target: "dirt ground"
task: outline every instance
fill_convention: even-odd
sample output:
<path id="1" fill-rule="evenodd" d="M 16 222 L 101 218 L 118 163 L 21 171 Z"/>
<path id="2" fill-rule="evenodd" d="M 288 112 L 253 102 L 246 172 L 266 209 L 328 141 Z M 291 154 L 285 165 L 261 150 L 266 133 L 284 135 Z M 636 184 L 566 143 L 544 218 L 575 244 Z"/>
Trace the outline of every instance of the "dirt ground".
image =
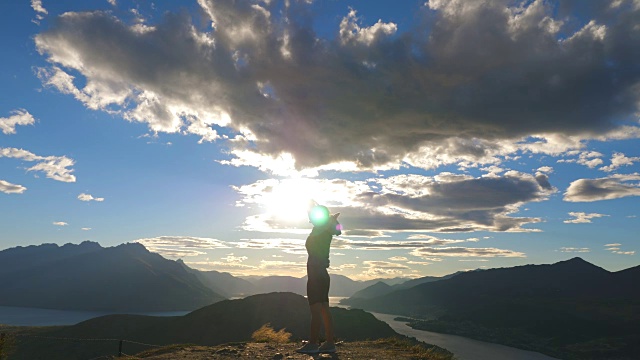
<path id="1" fill-rule="evenodd" d="M 410 346 L 406 346 L 390 341 L 366 341 L 339 343 L 335 354 L 318 354 L 314 356 L 296 353 L 296 349 L 302 345 L 298 343 L 275 344 L 261 343 L 242 343 L 228 344 L 212 347 L 189 345 L 177 345 L 141 353 L 135 356 L 125 357 L 119 359 L 135 359 L 172 360 L 176 359 L 195 360 L 227 360 L 248 359 L 291 360 L 316 360 L 325 359 L 348 360 L 410 360 L 430 360 L 451 359 L 451 357 L 431 351 Z"/>

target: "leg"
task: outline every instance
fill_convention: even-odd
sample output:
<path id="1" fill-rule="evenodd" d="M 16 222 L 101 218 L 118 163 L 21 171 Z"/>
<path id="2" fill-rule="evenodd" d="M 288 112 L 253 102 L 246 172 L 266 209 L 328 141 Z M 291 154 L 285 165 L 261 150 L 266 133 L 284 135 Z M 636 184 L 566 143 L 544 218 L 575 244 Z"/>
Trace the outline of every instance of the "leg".
<path id="1" fill-rule="evenodd" d="M 319 344 L 319 335 L 323 314 L 323 303 L 315 303 L 310 305 L 311 315 L 311 325 L 309 342 L 313 344 Z"/>
<path id="2" fill-rule="evenodd" d="M 330 312 L 329 303 L 325 302 L 321 304 L 321 309 L 324 322 L 326 341 L 328 343 L 335 343 L 335 337 L 334 333 L 332 316 Z"/>
<path id="3" fill-rule="evenodd" d="M 299 353 L 310 354 L 314 354 L 318 353 L 319 347 L 319 334 L 321 326 L 322 316 L 322 303 L 314 302 L 316 303 L 310 304 L 311 315 L 311 319 L 310 334 L 309 342 L 300 348 L 296 350 Z"/>

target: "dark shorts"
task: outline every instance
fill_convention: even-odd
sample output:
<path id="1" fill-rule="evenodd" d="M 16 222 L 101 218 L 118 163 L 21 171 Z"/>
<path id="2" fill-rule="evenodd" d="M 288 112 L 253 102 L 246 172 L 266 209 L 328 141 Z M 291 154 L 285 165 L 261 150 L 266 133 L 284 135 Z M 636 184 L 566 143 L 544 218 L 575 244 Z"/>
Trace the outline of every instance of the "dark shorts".
<path id="1" fill-rule="evenodd" d="M 309 304 L 311 305 L 316 303 L 329 302 L 329 296 L 328 296 L 330 284 L 330 277 L 325 267 L 314 266 L 307 264 L 307 271 L 308 276 L 307 285 L 307 296 Z"/>

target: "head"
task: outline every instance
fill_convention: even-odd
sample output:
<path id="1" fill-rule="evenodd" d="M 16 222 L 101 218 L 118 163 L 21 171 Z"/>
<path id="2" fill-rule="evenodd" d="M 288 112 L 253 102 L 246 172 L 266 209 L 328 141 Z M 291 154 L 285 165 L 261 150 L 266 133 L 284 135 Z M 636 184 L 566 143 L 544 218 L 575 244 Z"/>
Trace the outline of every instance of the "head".
<path id="1" fill-rule="evenodd" d="M 331 230 L 334 235 L 341 235 L 341 226 L 338 221 L 338 217 L 340 213 L 331 214 L 328 208 L 324 206 L 320 205 L 316 205 L 310 209 L 308 214 L 310 222 L 316 227 L 325 227 Z"/>

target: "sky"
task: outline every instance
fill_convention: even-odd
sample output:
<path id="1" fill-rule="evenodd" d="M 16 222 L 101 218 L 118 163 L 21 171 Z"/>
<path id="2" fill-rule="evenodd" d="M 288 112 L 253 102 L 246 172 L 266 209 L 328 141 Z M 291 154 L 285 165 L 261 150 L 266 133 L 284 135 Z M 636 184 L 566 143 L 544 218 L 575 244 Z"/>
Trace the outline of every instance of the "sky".
<path id="1" fill-rule="evenodd" d="M 640 0 L 589 1 L 433 0 L 426 1 L 304 0 L 187 0 L 183 1 L 101 0 L 50 1 L 25 0 L 0 3 L 0 230 L 0 250 L 18 246 L 95 241 L 106 247 L 136 241 L 170 259 L 182 259 L 193 268 L 229 272 L 235 275 L 305 275 L 304 241 L 311 228 L 305 211 L 311 199 L 339 213 L 344 235 L 333 240 L 330 272 L 361 280 L 376 278 L 439 276 L 462 270 L 551 263 L 578 256 L 612 272 L 639 265 L 640 122 Z"/>

